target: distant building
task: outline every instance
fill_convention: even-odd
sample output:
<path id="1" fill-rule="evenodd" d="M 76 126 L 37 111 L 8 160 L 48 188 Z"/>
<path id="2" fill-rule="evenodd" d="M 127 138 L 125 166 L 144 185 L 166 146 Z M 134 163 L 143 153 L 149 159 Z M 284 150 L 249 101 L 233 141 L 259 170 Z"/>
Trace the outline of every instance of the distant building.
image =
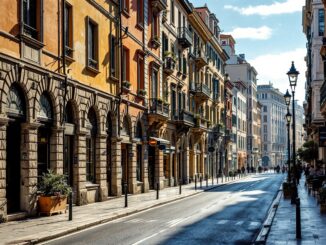
<path id="1" fill-rule="evenodd" d="M 287 132 L 285 116 L 287 112 L 287 107 L 284 99 L 284 95 L 270 83 L 271 84 L 258 85 L 258 100 L 262 105 L 261 117 L 262 131 L 261 130 L 262 138 L 262 165 L 265 166 L 272 167 L 284 164 L 287 159 Z"/>

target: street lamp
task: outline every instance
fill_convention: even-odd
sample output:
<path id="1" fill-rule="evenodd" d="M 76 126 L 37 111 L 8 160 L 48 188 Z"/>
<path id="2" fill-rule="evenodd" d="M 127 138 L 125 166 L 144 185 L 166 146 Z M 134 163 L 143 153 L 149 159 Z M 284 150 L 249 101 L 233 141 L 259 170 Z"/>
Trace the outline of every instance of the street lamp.
<path id="1" fill-rule="evenodd" d="M 288 148 L 288 165 L 289 169 L 288 170 L 288 181 L 289 183 L 291 179 L 290 176 L 291 169 L 290 165 L 291 167 L 290 160 L 290 150 L 291 152 L 290 145 L 290 124 L 292 115 L 290 113 L 288 108 L 288 111 L 286 115 L 287 127 L 287 132 Z M 287 92 L 288 94 L 288 91 Z"/>
<path id="2" fill-rule="evenodd" d="M 285 103 L 287 106 L 288 107 L 289 107 L 291 99 L 291 96 L 288 90 L 287 90 L 284 96 L 285 102 Z"/>

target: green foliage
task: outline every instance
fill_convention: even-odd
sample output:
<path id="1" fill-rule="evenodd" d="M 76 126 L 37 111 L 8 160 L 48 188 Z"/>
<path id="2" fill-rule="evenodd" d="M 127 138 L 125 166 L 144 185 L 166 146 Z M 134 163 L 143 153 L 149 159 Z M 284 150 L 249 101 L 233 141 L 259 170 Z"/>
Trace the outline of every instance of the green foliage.
<path id="1" fill-rule="evenodd" d="M 53 171 L 49 170 L 48 173 L 44 173 L 38 186 L 38 191 L 39 191 L 45 196 L 50 196 L 67 195 L 71 193 L 71 187 L 67 184 L 66 180 L 66 176 L 64 175 L 55 174 Z"/>
<path id="2" fill-rule="evenodd" d="M 318 145 L 313 141 L 308 141 L 304 143 L 302 147 L 298 149 L 298 155 L 301 160 L 308 162 L 310 162 L 317 159 L 318 157 Z"/>

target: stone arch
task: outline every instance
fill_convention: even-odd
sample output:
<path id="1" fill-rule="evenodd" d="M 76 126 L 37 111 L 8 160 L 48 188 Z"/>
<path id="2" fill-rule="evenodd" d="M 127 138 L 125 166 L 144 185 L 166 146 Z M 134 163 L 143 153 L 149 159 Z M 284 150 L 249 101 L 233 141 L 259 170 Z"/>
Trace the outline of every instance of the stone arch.
<path id="1" fill-rule="evenodd" d="M 17 84 L 14 86 L 18 86 L 21 91 L 25 101 L 26 109 L 26 121 L 30 121 L 32 115 L 33 101 L 33 97 L 29 91 L 29 90 L 26 85 L 27 83 L 27 79 L 25 74 L 26 72 L 27 71 L 17 65 L 16 66 L 12 66 L 12 68 L 5 74 L 3 79 L 2 80 L 0 75 L 0 81 L 2 81 L 2 85 L 0 88 L 0 114 L 6 114 L 7 112 L 7 104 L 10 88 L 13 84 Z M 21 74 L 18 76 L 17 72 Z"/>
<path id="2" fill-rule="evenodd" d="M 38 119 L 37 118 L 39 114 L 41 109 L 40 106 L 40 101 L 42 94 L 46 93 L 49 98 L 52 105 L 53 115 L 53 124 L 55 125 L 59 125 L 61 121 L 60 118 L 60 113 L 62 109 L 61 107 L 63 106 L 63 101 L 62 104 L 59 100 L 63 98 L 59 95 L 62 94 L 58 91 L 59 89 L 55 87 L 55 81 L 49 76 L 43 76 L 39 85 L 37 89 L 35 98 L 34 107 L 35 108 L 34 113 L 34 118 Z"/>
<path id="3" fill-rule="evenodd" d="M 121 123 L 122 123 L 121 126 L 121 132 L 120 130 L 121 135 L 129 136 L 131 140 L 132 138 L 132 121 L 130 116 L 126 114 L 126 115 L 123 116 L 123 119 Z"/>
<path id="4" fill-rule="evenodd" d="M 26 96 L 25 96 L 23 91 L 18 83 L 14 83 L 9 87 L 9 92 L 7 96 L 7 103 L 6 101 L 7 107 L 7 116 L 13 115 L 15 117 L 19 117 L 23 119 L 25 122 L 27 114 L 26 105 Z"/>
<path id="5" fill-rule="evenodd" d="M 77 127 L 76 130 L 78 127 L 79 129 L 82 124 L 82 113 L 81 105 L 80 96 L 77 96 L 76 89 L 74 86 L 68 86 L 66 96 L 66 105 L 67 107 L 67 103 L 71 103 L 74 110 L 74 115 L 75 123 Z"/>

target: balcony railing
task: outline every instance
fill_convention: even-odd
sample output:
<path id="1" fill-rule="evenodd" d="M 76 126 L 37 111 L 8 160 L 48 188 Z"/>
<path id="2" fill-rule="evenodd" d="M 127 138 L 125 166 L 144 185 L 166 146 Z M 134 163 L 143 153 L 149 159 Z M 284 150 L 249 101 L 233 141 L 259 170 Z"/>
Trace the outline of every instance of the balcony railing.
<path id="1" fill-rule="evenodd" d="M 207 100 L 210 96 L 211 91 L 210 90 L 208 86 L 208 85 L 201 83 L 191 83 L 190 87 L 190 91 L 196 94 L 194 95 L 202 99 Z"/>
<path id="2" fill-rule="evenodd" d="M 184 110 L 181 110 L 178 114 L 178 111 L 174 116 L 174 120 L 178 123 L 186 125 L 193 126 L 194 124 L 194 117 L 192 113 L 188 111 Z"/>
<path id="3" fill-rule="evenodd" d="M 151 0 L 151 5 L 154 12 L 158 13 L 162 11 L 167 9 L 167 0 Z"/>
<path id="4" fill-rule="evenodd" d="M 202 118 L 198 117 L 200 118 L 196 117 L 198 118 L 195 118 L 195 128 L 200 129 L 207 129 L 208 125 L 208 121 L 206 119 Z"/>
<path id="5" fill-rule="evenodd" d="M 182 44 L 183 48 L 187 48 L 191 46 L 192 44 L 192 37 L 191 33 L 187 27 L 179 27 L 178 30 L 178 40 L 181 46 Z"/>
<path id="6" fill-rule="evenodd" d="M 155 115 L 157 115 L 163 117 L 167 119 L 169 115 L 169 106 L 168 104 L 164 104 L 162 100 L 156 98 L 152 98 L 151 100 L 150 98 L 150 109 L 149 113 Z"/>
<path id="7" fill-rule="evenodd" d="M 325 80 L 321 87 L 320 96 L 320 108 L 325 110 L 324 108 L 326 105 L 326 83 Z"/>
<path id="8" fill-rule="evenodd" d="M 208 64 L 208 60 L 205 54 L 205 52 L 199 49 L 195 49 L 194 52 L 195 59 L 196 65 L 199 69 L 200 68 Z"/>
<path id="9" fill-rule="evenodd" d="M 176 61 L 171 57 L 166 57 L 164 58 L 164 62 L 163 69 L 164 67 L 164 72 L 168 74 L 172 74 L 174 71 L 176 67 Z"/>

